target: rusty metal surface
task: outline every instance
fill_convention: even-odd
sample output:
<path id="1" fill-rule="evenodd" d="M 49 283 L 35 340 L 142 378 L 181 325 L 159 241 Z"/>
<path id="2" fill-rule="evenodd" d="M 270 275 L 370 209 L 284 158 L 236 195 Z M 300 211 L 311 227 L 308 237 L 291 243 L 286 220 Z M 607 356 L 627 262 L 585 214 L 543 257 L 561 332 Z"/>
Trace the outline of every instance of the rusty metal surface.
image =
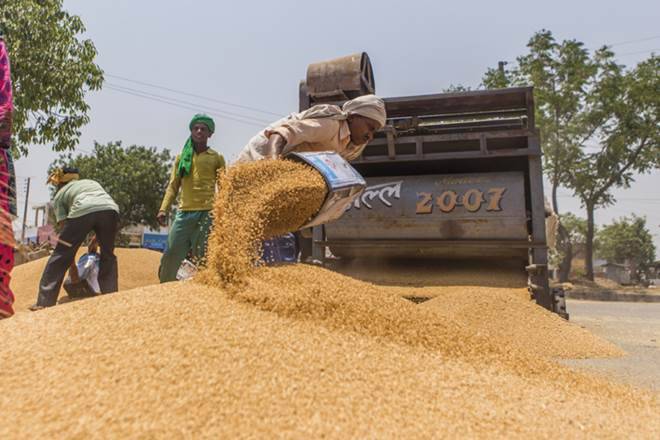
<path id="1" fill-rule="evenodd" d="M 346 240 L 330 240 L 320 241 L 316 244 L 329 247 L 333 255 L 343 257 L 359 257 L 388 259 L 395 258 L 445 259 L 450 258 L 499 259 L 503 258 L 507 259 L 516 258 L 526 262 L 528 247 L 536 247 L 545 248 L 544 244 L 535 244 L 522 240 L 435 240 L 431 239 L 419 240 L 402 239 L 396 240 L 376 240 L 348 239 Z"/>
<path id="2" fill-rule="evenodd" d="M 541 154 L 540 148 L 530 148 L 528 139 L 537 135 L 536 130 L 522 129 L 511 130 L 480 132 L 469 132 L 445 134 L 406 136 L 397 136 L 388 129 L 386 137 L 375 139 L 364 150 L 359 158 L 352 162 L 356 164 L 364 163 L 419 160 L 454 159 L 506 156 L 537 156 Z"/>
<path id="3" fill-rule="evenodd" d="M 469 92 L 436 94 L 389 98 L 385 98 L 387 113 L 389 118 L 405 117 L 425 115 L 464 114 L 471 114 L 485 112 L 519 110 L 526 112 L 530 105 L 530 97 L 528 93 L 533 89 L 527 87 Z"/>
<path id="4" fill-rule="evenodd" d="M 536 156 L 541 153 L 529 143 L 529 139 L 538 138 L 538 130 L 534 127 L 533 100 L 530 88 L 514 88 L 500 90 L 403 97 L 386 99 L 388 115 L 388 124 L 365 149 L 356 163 L 381 161 L 450 159 L 504 155 L 517 155 Z"/>
<path id="5" fill-rule="evenodd" d="M 375 85 L 371 63 L 367 54 L 363 52 L 326 61 L 315 63 L 308 66 L 305 84 L 309 95 L 314 102 L 330 102 L 346 100 L 365 94 L 375 93 Z"/>
<path id="6" fill-rule="evenodd" d="M 540 248 L 548 248 L 545 244 L 539 243 L 535 243 L 525 240 L 446 240 L 424 239 L 407 239 L 391 239 L 387 240 L 369 239 L 344 239 L 319 241 L 318 243 L 324 243 L 325 245 L 337 247 L 374 248 L 407 247 L 422 248 L 446 246 L 458 246 L 482 249 L 487 248 L 497 248 L 504 247 L 517 249 Z"/>
<path id="7" fill-rule="evenodd" d="M 374 247 L 336 246 L 332 245 L 328 248 L 334 256 L 346 259 L 389 260 L 394 257 L 399 259 L 419 259 L 427 262 L 437 260 L 499 260 L 519 260 L 523 265 L 527 260 L 527 249 L 507 247 L 486 248 L 488 252 L 484 254 L 484 248 L 461 246 L 446 246 L 424 247 L 402 246 L 397 249 L 395 256 L 389 247 Z"/>
<path id="8" fill-rule="evenodd" d="M 524 177 L 522 173 L 490 173 L 459 175 L 396 176 L 367 179 L 367 188 L 346 213 L 336 222 L 326 225 L 326 235 L 328 240 L 406 239 L 411 240 L 427 239 L 436 240 L 528 240 L 524 190 Z"/>

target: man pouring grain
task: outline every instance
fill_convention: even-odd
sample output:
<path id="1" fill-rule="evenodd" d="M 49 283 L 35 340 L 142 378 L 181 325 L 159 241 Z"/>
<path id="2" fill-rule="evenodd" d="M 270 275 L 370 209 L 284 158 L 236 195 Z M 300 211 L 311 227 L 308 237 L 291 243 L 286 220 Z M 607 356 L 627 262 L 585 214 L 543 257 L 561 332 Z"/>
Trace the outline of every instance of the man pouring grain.
<path id="1" fill-rule="evenodd" d="M 320 152 L 331 151 L 350 161 L 358 158 L 368 143 L 373 139 L 374 133 L 386 124 L 386 111 L 384 101 L 375 95 L 364 95 L 344 103 L 342 107 L 328 104 L 320 104 L 300 113 L 296 113 L 275 122 L 254 136 L 242 151 L 238 159 L 239 163 L 278 158 L 293 152 Z M 301 233 L 295 233 L 296 247 L 300 249 L 300 259 L 305 260 L 312 255 L 309 241 L 301 239 Z"/>
<path id="2" fill-rule="evenodd" d="M 175 219 L 170 228 L 168 239 L 168 247 L 162 257 L 159 272 L 160 283 L 175 281 L 178 269 L 189 252 L 197 262 L 204 258 L 211 221 L 210 214 L 213 204 L 218 171 L 225 167 L 224 157 L 208 146 L 208 140 L 215 131 L 215 124 L 212 118 L 203 114 L 196 114 L 189 123 L 190 135 L 184 146 L 181 154 L 176 158 L 168 186 L 157 217 L 162 226 L 166 225 L 166 215 L 180 191 L 180 198 Z"/>
<path id="3" fill-rule="evenodd" d="M 114 254 L 115 239 L 118 228 L 119 210 L 117 205 L 97 181 L 86 179 L 79 179 L 79 171 L 75 168 L 66 167 L 52 172 L 48 179 L 48 183 L 56 187 L 53 203 L 56 220 L 61 228 L 57 246 L 48 260 L 39 284 L 37 303 L 29 308 L 33 311 L 56 304 L 60 289 L 66 272 L 73 263 L 77 250 L 90 232 L 94 231 L 101 249 L 98 280 L 101 293 L 110 293 L 118 291 L 118 277 L 117 260 Z"/>
<path id="4" fill-rule="evenodd" d="M 320 104 L 300 113 L 295 113 L 272 124 L 252 138 L 240 154 L 238 162 L 249 162 L 264 159 L 273 159 L 294 152 L 334 151 L 349 161 L 358 158 L 365 146 L 373 139 L 374 133 L 385 125 L 386 121 L 385 105 L 382 99 L 374 95 L 365 95 L 346 102 L 342 107 L 328 104 Z"/>

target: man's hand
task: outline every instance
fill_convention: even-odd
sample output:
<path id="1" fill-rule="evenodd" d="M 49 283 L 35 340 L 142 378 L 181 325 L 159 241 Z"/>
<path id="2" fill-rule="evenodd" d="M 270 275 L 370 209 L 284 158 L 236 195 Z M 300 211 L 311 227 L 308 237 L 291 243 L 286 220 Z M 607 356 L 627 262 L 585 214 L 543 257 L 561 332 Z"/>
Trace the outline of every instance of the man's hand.
<path id="1" fill-rule="evenodd" d="M 276 159 L 281 155 L 285 145 L 286 145 L 286 140 L 280 134 L 274 133 L 269 136 L 267 147 L 266 145 L 266 158 L 271 159 Z"/>
<path id="2" fill-rule="evenodd" d="M 157 219 L 160 225 L 164 227 L 167 226 L 167 214 L 164 212 L 166 211 L 159 211 L 157 215 Z"/>

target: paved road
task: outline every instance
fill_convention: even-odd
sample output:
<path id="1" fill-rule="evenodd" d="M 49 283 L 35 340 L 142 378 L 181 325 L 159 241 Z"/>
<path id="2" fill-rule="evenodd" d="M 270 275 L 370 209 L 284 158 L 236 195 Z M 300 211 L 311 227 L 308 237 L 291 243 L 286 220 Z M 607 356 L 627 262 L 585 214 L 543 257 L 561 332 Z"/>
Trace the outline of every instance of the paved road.
<path id="1" fill-rule="evenodd" d="M 571 321 L 616 344 L 628 353 L 626 357 L 613 359 L 567 360 L 567 364 L 595 370 L 606 374 L 614 379 L 652 390 L 660 391 L 660 303 L 607 302 L 568 300 L 567 305 Z"/>

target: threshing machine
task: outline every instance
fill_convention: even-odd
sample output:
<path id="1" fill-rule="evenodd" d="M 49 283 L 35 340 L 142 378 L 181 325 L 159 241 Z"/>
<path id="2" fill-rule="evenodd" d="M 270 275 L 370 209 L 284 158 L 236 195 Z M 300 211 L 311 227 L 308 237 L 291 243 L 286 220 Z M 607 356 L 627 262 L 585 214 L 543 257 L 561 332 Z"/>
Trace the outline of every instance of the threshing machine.
<path id="1" fill-rule="evenodd" d="M 484 258 L 518 259 L 528 275 L 530 293 L 538 304 L 566 317 L 562 293 L 551 289 L 549 285 L 541 153 L 538 130 L 535 126 L 533 88 L 524 87 L 495 90 L 385 98 L 388 123 L 352 164 L 366 180 L 367 188 L 338 221 L 313 228 L 312 251 L 315 258 L 323 260 L 328 249 L 339 258 Z M 300 83 L 300 111 L 322 102 L 338 104 L 361 95 L 375 92 L 373 70 L 367 53 L 361 53 L 308 66 L 306 79 Z"/>

